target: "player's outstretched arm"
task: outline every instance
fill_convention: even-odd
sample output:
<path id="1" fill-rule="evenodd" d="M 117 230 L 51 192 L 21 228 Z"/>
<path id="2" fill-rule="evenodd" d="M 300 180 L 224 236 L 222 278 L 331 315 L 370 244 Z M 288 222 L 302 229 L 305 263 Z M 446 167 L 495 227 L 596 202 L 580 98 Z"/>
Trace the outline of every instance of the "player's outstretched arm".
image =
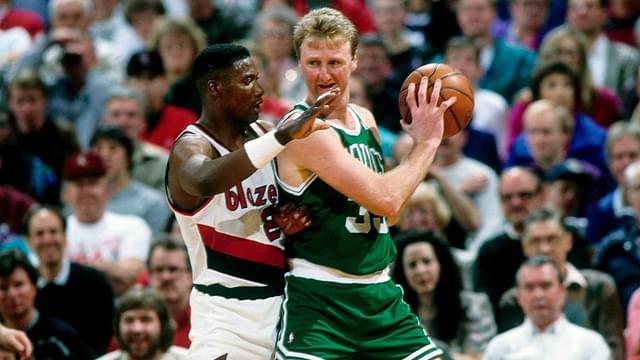
<path id="1" fill-rule="evenodd" d="M 303 138 L 315 131 L 328 128 L 327 124 L 316 121 L 316 117 L 322 112 L 327 110 L 329 105 L 338 95 L 339 91 L 333 90 L 321 97 L 301 116 L 284 124 L 280 128 L 270 131 L 265 135 L 245 143 L 243 147 L 226 155 L 221 156 L 215 152 L 207 141 L 195 136 L 184 136 L 174 146 L 170 156 L 169 175 L 169 186 L 172 198 L 180 204 L 181 191 L 185 198 L 200 198 L 209 197 L 224 192 L 232 186 L 252 175 L 255 171 L 267 165 L 291 140 Z M 179 183 L 179 190 L 174 186 Z"/>
<path id="2" fill-rule="evenodd" d="M 437 148 L 442 138 L 443 128 L 442 120 L 444 112 L 456 100 L 450 100 L 437 105 L 440 88 L 440 82 L 435 85 L 432 98 L 426 98 L 428 82 L 424 78 L 418 91 L 419 99 L 415 100 L 415 87 L 409 89 L 409 93 L 414 96 L 414 101 L 409 103 L 414 121 L 409 125 L 405 125 L 406 129 L 411 135 L 415 143 L 406 160 L 398 167 L 383 175 L 374 172 L 345 151 L 338 136 L 331 132 L 323 132 L 315 133 L 302 141 L 293 143 L 278 157 L 279 175 L 290 184 L 300 184 L 314 173 L 336 190 L 375 214 L 390 217 L 397 216 L 405 202 L 413 192 L 419 182 L 423 180 L 432 161 Z M 361 111 L 367 124 L 376 124 L 371 114 L 365 110 Z"/>

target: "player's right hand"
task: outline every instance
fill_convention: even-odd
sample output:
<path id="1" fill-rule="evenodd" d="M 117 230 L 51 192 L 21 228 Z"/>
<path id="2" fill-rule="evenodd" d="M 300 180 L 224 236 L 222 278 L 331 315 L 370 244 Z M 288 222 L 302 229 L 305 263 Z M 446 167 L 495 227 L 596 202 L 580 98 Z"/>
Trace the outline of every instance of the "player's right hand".
<path id="1" fill-rule="evenodd" d="M 441 82 L 438 78 L 434 84 L 430 99 L 427 99 L 429 78 L 425 76 L 423 76 L 417 89 L 415 84 L 411 83 L 408 88 L 406 101 L 411 113 L 413 121 L 409 124 L 403 121 L 401 123 L 402 128 L 406 132 L 413 138 L 416 143 L 432 141 L 436 141 L 439 144 L 443 137 L 444 129 L 444 114 L 447 109 L 455 103 L 456 98 L 452 97 L 438 105 L 438 101 L 440 97 Z M 419 96 L 415 96 L 416 89 Z"/>
<path id="2" fill-rule="evenodd" d="M 294 119 L 287 119 L 283 125 L 279 127 L 279 132 L 284 132 L 286 137 L 290 140 L 303 138 L 315 131 L 330 128 L 327 123 L 320 121 L 316 121 L 317 116 L 328 110 L 331 103 L 340 94 L 340 90 L 337 87 L 319 96 L 313 104 L 304 112 L 299 116 Z"/>

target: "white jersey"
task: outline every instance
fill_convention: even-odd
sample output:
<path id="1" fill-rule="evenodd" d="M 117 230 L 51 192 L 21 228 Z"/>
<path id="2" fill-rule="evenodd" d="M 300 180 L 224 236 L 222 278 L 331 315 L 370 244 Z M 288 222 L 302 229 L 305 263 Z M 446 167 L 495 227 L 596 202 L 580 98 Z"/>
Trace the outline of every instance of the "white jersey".
<path id="1" fill-rule="evenodd" d="M 223 193 L 215 195 L 196 209 L 189 212 L 178 209 L 171 201 L 171 195 L 168 190 L 169 203 L 176 216 L 183 237 L 187 246 L 192 267 L 194 287 L 201 292 L 211 295 L 237 299 L 261 299 L 283 294 L 285 261 L 282 235 L 272 218 L 269 207 L 277 203 L 278 193 L 272 166 L 266 166 Z M 191 134 L 206 139 L 222 157 L 230 151 L 195 123 L 187 127 L 180 136 Z M 254 123 L 251 128 L 259 135 L 263 135 L 266 131 Z"/>

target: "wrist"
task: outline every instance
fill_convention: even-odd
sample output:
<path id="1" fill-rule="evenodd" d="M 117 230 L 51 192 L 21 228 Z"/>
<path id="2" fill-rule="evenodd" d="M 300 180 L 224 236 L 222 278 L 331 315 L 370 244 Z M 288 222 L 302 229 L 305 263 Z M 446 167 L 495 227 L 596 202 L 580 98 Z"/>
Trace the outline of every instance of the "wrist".
<path id="1" fill-rule="evenodd" d="M 276 138 L 277 131 L 271 131 L 260 137 L 247 142 L 243 145 L 248 158 L 252 164 L 257 170 L 267 165 L 272 160 L 284 149 L 284 145 Z"/>
<path id="2" fill-rule="evenodd" d="M 285 130 L 281 129 L 277 129 L 274 134 L 275 138 L 280 144 L 284 146 L 285 145 L 292 140 L 292 138 L 289 133 Z"/>

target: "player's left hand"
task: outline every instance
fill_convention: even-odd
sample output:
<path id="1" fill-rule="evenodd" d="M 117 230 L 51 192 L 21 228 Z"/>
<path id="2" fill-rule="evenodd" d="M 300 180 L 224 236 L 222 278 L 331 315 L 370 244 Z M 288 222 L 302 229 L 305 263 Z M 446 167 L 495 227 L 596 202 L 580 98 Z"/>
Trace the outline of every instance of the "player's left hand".
<path id="1" fill-rule="evenodd" d="M 280 126 L 276 135 L 279 141 L 284 144 L 290 140 L 303 138 L 315 131 L 329 128 L 328 124 L 316 119 L 320 114 L 328 110 L 330 103 L 338 97 L 340 93 L 340 88 L 334 88 L 319 96 L 313 104 L 304 112 L 299 117 L 288 119 Z M 280 137 L 286 138 L 284 143 Z"/>
<path id="2" fill-rule="evenodd" d="M 298 233 L 311 225 L 311 221 L 308 208 L 304 207 L 295 207 L 292 203 L 288 203 L 275 208 L 273 215 L 274 220 L 284 234 L 288 236 Z"/>

